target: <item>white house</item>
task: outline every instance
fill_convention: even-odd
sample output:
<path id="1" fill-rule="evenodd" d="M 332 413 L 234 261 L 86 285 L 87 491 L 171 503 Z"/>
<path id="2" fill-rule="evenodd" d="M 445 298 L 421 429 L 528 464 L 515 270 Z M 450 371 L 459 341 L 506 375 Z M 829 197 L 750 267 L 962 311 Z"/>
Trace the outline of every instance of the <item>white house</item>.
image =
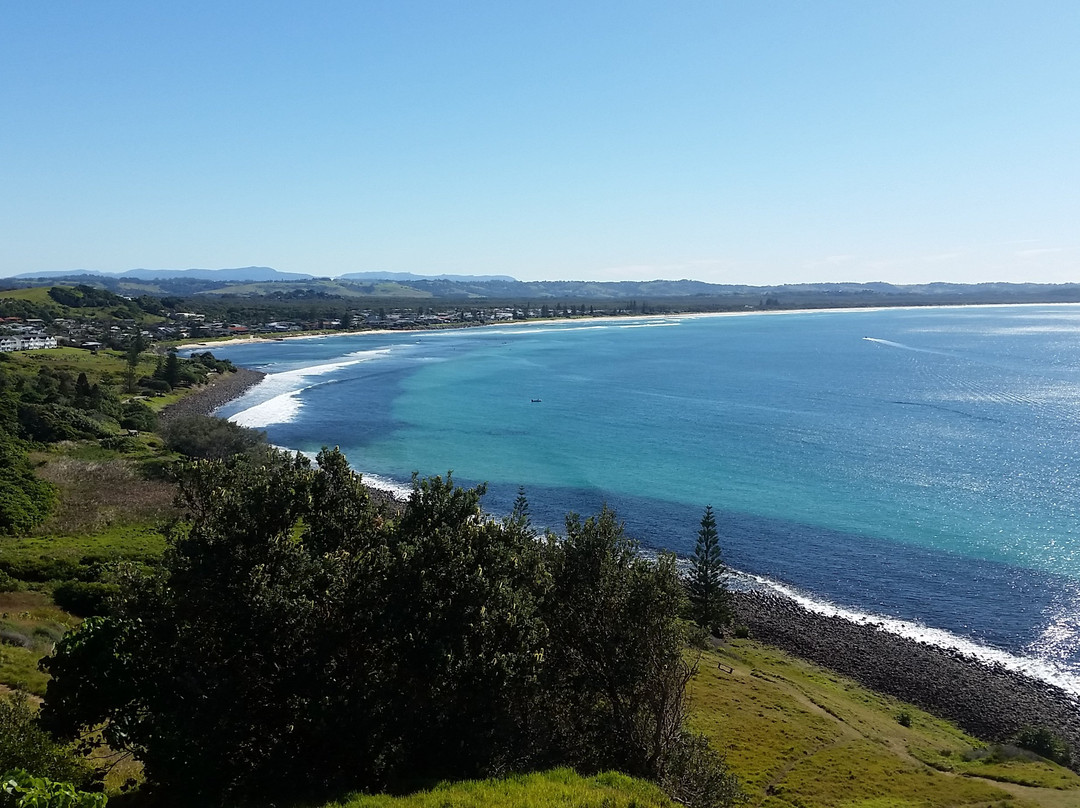
<path id="1" fill-rule="evenodd" d="M 36 335 L 27 337 L 23 336 L 9 337 L 0 337 L 0 352 L 11 352 L 25 350 L 31 350 L 51 348 L 57 347 L 56 337 L 48 336 Z"/>

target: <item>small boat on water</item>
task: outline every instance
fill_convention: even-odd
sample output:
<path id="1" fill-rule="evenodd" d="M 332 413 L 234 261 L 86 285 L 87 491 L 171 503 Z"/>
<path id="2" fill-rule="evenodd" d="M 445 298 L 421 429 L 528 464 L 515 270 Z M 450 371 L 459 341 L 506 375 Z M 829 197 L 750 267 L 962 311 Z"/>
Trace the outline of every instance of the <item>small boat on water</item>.
<path id="1" fill-rule="evenodd" d="M 534 398 L 530 400 L 533 403 L 541 403 L 542 399 L 538 398 Z"/>

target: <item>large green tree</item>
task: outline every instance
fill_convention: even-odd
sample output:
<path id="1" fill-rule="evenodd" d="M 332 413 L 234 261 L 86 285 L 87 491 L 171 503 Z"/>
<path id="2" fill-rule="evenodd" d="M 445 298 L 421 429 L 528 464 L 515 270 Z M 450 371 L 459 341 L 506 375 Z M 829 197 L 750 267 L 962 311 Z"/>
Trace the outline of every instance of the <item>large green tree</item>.
<path id="1" fill-rule="evenodd" d="M 101 726 L 111 747 L 133 751 L 144 764 L 148 781 L 181 805 L 287 805 L 353 789 L 404 788 L 442 778 L 479 776 L 567 763 L 594 770 L 612 768 L 683 783 L 686 771 L 706 771 L 730 793 L 731 779 L 709 750 L 682 730 L 684 691 L 693 668 L 684 661 L 683 592 L 670 556 L 654 563 L 640 557 L 610 510 L 584 521 L 569 518 L 565 540 L 537 537 L 529 526 L 524 496 L 511 517 L 493 521 L 479 507 L 484 488 L 461 489 L 448 477 L 415 478 L 410 500 L 395 509 L 376 504 L 340 452 L 323 450 L 315 462 L 276 453 L 186 464 L 180 473 L 183 520 L 173 531 L 165 558 L 156 571 L 128 573 L 107 618 L 91 618 L 64 639 L 46 666 L 52 676 L 42 717 L 50 728 L 66 738 Z"/>
<path id="2" fill-rule="evenodd" d="M 726 585 L 726 571 L 722 558 L 715 516 L 711 505 L 706 507 L 701 520 L 694 553 L 691 559 L 691 570 L 687 584 L 694 621 L 706 630 L 715 633 L 728 621 L 730 613 L 730 595 Z"/>
<path id="3" fill-rule="evenodd" d="M 552 635 L 545 657 L 545 697 L 550 700 L 546 711 L 557 747 L 575 764 L 586 769 L 618 768 L 636 775 L 660 777 L 670 750 L 682 731 L 684 692 L 694 669 L 684 660 L 685 638 L 679 615 L 685 598 L 672 555 L 663 555 L 655 564 L 641 557 L 612 510 L 605 508 L 598 516 L 582 520 L 573 514 L 567 517 L 565 539 L 549 541 L 546 549 L 554 587 L 545 602 L 545 616 Z"/>

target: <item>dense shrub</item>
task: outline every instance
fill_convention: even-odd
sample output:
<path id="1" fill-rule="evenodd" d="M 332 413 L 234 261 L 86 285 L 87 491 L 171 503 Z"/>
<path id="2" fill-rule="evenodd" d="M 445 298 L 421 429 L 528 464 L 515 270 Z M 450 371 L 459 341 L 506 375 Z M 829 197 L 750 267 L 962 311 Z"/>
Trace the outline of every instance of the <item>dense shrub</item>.
<path id="1" fill-rule="evenodd" d="M 1014 737 L 1013 741 L 1017 746 L 1035 753 L 1047 759 L 1066 767 L 1070 765 L 1071 755 L 1068 743 L 1063 737 L 1049 728 L 1041 727 L 1025 727 Z"/>
<path id="2" fill-rule="evenodd" d="M 191 458 L 222 460 L 236 455 L 254 452 L 267 446 L 265 433 L 240 426 L 231 422 L 208 416 L 191 415 L 181 417 L 167 423 L 160 431 L 169 448 Z"/>
<path id="3" fill-rule="evenodd" d="M 157 379 L 149 377 L 144 377 L 139 379 L 138 386 L 144 389 L 159 393 L 168 393 L 172 391 L 172 385 L 163 379 Z"/>
<path id="4" fill-rule="evenodd" d="M 83 581 L 73 580 L 64 582 L 56 586 L 53 592 L 53 598 L 56 604 L 66 611 L 80 617 L 87 617 L 105 615 L 109 613 L 109 599 L 117 595 L 119 588 L 117 584 L 98 581 Z"/>
<path id="5" fill-rule="evenodd" d="M 540 541 L 521 517 L 493 522 L 479 508 L 481 489 L 464 490 L 439 477 L 416 481 L 402 513 L 384 511 L 371 498 L 340 452 L 322 452 L 315 469 L 304 458 L 279 455 L 185 464 L 179 474 L 186 521 L 176 525 L 164 561 L 154 572 L 124 576 L 110 617 L 93 617 L 63 639 L 45 665 L 51 676 L 43 718 L 66 738 L 100 725 L 111 746 L 137 754 L 151 783 L 183 804 L 231 805 L 297 802 L 351 789 L 406 788 L 449 776 L 476 777 L 567 762 L 589 769 L 617 768 L 674 783 L 689 794 L 698 782 L 721 782 L 726 769 L 683 734 L 684 686 L 693 670 L 683 661 L 682 590 L 672 559 L 641 560 L 612 513 L 568 521 L 566 541 Z"/>
<path id="6" fill-rule="evenodd" d="M 236 367 L 230 360 L 217 358 L 209 351 L 203 352 L 193 352 L 190 356 L 190 360 L 208 369 L 222 373 L 235 371 Z"/>
<path id="7" fill-rule="evenodd" d="M 689 808 L 722 808 L 738 803 L 741 793 L 737 780 L 729 771 L 722 756 L 711 746 L 706 736 L 683 731 L 674 745 L 660 776 L 660 782 L 664 789 L 676 802 Z"/>
<path id="8" fill-rule="evenodd" d="M 25 452 L 19 442 L 0 430 L 0 533 L 19 533 L 28 531 L 46 518 L 54 505 L 56 496 L 55 487 L 35 475 Z"/>
<path id="9" fill-rule="evenodd" d="M 18 409 L 19 422 L 25 436 L 30 440 L 42 442 L 52 442 L 105 437 L 112 434 L 114 430 L 93 417 L 91 413 L 67 406 L 56 404 L 21 404 Z"/>
<path id="10" fill-rule="evenodd" d="M 99 440 L 99 445 L 104 449 L 126 453 L 130 453 L 138 451 L 141 447 L 139 441 L 129 436 L 113 435 Z"/>
<path id="11" fill-rule="evenodd" d="M 23 588 L 21 582 L 14 578 L 4 570 L 0 569 L 0 593 L 19 591 Z"/>
<path id="12" fill-rule="evenodd" d="M 132 400 L 124 403 L 121 414 L 120 424 L 122 428 L 151 432 L 156 430 L 158 425 L 158 418 L 156 413 L 148 406 L 140 401 Z"/>
<path id="13" fill-rule="evenodd" d="M 0 808 L 104 808 L 108 802 L 108 797 L 102 793 L 80 791 L 71 783 L 59 782 L 43 777 L 36 777 L 21 769 L 17 769 L 0 774 Z"/>
<path id="14" fill-rule="evenodd" d="M 71 782 L 83 787 L 89 784 L 90 773 L 70 747 L 56 742 L 38 725 L 36 712 L 25 695 L 16 693 L 8 697 L 0 697 L 0 772 L 7 772 L 14 769 L 22 769 L 36 776 Z"/>
<path id="15" fill-rule="evenodd" d="M 0 560 L 0 570 L 21 581 L 30 582 L 41 582 L 71 580 L 77 579 L 81 580 L 92 579 L 97 571 L 70 559 L 51 558 L 47 557 L 18 556 L 12 559 Z"/>

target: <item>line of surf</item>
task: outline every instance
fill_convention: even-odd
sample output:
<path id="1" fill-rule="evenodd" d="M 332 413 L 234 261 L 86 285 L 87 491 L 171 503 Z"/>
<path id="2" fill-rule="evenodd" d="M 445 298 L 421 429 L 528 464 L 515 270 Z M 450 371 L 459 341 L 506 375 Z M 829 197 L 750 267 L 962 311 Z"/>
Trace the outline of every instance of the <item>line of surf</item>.
<path id="1" fill-rule="evenodd" d="M 317 379 L 359 364 L 386 357 L 393 351 L 393 347 L 352 352 L 338 361 L 300 367 L 269 374 L 257 385 L 246 393 L 239 401 L 250 405 L 229 416 L 228 420 L 245 427 L 260 428 L 276 424 L 290 423 L 298 417 L 302 408 L 301 393 L 330 382 L 307 383 L 313 379 Z"/>
<path id="2" fill-rule="evenodd" d="M 1055 686 L 1080 703 L 1080 675 L 1066 670 L 1045 659 L 1020 655 L 981 644 L 946 630 L 927 626 L 917 622 L 882 616 L 838 605 L 826 600 L 821 600 L 794 588 L 763 576 L 731 570 L 733 584 L 772 592 L 790 600 L 808 611 L 828 617 L 838 617 L 858 625 L 873 627 L 921 643 L 956 652 L 984 665 L 998 665 L 1006 669 Z"/>

